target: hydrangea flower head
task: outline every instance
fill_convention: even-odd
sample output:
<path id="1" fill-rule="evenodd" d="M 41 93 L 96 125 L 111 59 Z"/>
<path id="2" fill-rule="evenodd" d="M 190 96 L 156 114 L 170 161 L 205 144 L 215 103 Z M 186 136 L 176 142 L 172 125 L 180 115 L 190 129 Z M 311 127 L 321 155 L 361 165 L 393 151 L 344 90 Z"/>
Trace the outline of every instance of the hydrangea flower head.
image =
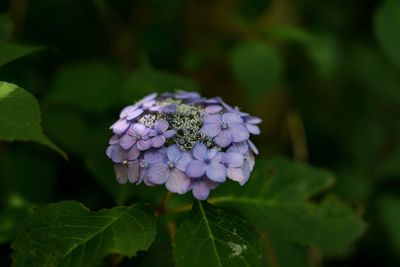
<path id="1" fill-rule="evenodd" d="M 113 162 L 118 183 L 144 183 L 149 186 L 164 185 L 169 191 L 180 194 L 191 192 L 198 200 L 206 200 L 211 191 L 229 179 L 243 185 L 247 182 L 253 169 L 258 150 L 250 140 L 250 135 L 256 135 L 260 134 L 259 124 L 261 120 L 227 104 L 219 97 L 209 99 L 202 97 L 197 93 L 180 91 L 175 93 L 153 94 L 147 96 L 135 104 L 127 107 L 121 111 L 119 120 L 110 127 L 114 134 L 110 139 L 106 154 Z"/>

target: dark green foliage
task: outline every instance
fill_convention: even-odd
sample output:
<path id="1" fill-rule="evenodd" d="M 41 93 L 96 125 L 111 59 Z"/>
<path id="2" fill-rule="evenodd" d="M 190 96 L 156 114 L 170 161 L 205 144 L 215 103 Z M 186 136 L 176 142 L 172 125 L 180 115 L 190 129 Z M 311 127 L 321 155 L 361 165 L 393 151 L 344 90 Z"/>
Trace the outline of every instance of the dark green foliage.
<path id="1" fill-rule="evenodd" d="M 0 266 L 52 266 L 205 266 L 330 267 L 353 266 L 400 266 L 400 260 L 400 75 L 400 0 L 294 1 L 247 0 L 230 1 L 138 0 L 43 0 L 27 1 L 5 0 L 0 5 Z M 164 197 L 165 190 L 161 187 L 122 185 L 116 182 L 112 164 L 104 153 L 111 133 L 109 127 L 117 118 L 121 108 L 152 92 L 180 90 L 198 91 L 206 97 L 221 96 L 228 102 L 262 118 L 261 135 L 254 140 L 260 151 L 255 168 L 248 183 L 242 187 L 230 181 L 214 190 L 206 202 L 194 202 L 191 195 Z"/>
<path id="2" fill-rule="evenodd" d="M 177 232 L 174 250 L 176 266 L 195 266 L 193 267 L 207 266 L 211 267 L 218 266 L 260 266 L 260 261 L 261 257 L 260 250 L 260 243 L 256 234 L 244 220 L 229 212 L 215 207 L 205 202 L 195 201 L 192 211 L 187 220 L 183 222 Z"/>

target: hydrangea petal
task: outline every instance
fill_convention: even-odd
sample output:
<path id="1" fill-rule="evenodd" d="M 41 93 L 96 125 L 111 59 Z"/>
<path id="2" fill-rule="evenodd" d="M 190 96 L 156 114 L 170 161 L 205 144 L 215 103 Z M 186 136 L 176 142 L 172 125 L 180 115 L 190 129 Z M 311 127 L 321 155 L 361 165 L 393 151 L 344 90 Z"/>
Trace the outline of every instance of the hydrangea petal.
<path id="1" fill-rule="evenodd" d="M 203 123 L 205 124 L 209 123 L 213 123 L 217 124 L 221 122 L 222 122 L 222 116 L 220 114 L 216 114 L 208 115 L 210 114 L 205 114 L 203 119 Z"/>
<path id="2" fill-rule="evenodd" d="M 211 106 L 207 106 L 205 109 L 206 112 L 211 114 L 216 113 L 217 113 L 223 110 L 223 107 L 218 105 L 209 105 Z"/>
<path id="3" fill-rule="evenodd" d="M 139 175 L 140 174 L 139 169 L 139 161 L 137 160 L 134 161 L 128 162 L 128 163 L 124 165 L 126 165 L 128 180 L 131 183 L 138 183 L 140 182 L 139 179 L 140 178 Z"/>
<path id="4" fill-rule="evenodd" d="M 162 135 L 157 135 L 159 136 L 156 136 L 152 138 L 151 139 L 152 147 L 158 148 L 162 147 L 165 143 L 166 142 L 166 138 Z"/>
<path id="5" fill-rule="evenodd" d="M 172 145 L 168 147 L 167 152 L 167 156 L 170 161 L 175 163 L 175 162 L 179 161 L 178 160 L 181 156 L 182 152 L 178 145 Z"/>
<path id="6" fill-rule="evenodd" d="M 199 160 L 193 160 L 189 162 L 186 167 L 186 174 L 190 177 L 197 178 L 203 176 L 205 172 L 206 166 L 203 161 Z"/>
<path id="7" fill-rule="evenodd" d="M 226 169 L 224 165 L 217 163 L 211 163 L 213 164 L 209 164 L 206 168 L 206 174 L 209 179 L 216 182 L 224 182 L 226 179 Z"/>
<path id="8" fill-rule="evenodd" d="M 156 132 L 161 133 L 165 132 L 168 128 L 169 125 L 167 121 L 165 120 L 157 120 L 154 125 L 154 130 L 155 128 Z"/>
<path id="9" fill-rule="evenodd" d="M 128 121 L 125 119 L 120 119 L 111 126 L 110 129 L 112 129 L 115 134 L 121 134 L 127 130 L 130 125 Z"/>
<path id="10" fill-rule="evenodd" d="M 235 152 L 231 152 L 229 153 L 225 153 L 224 156 L 224 162 L 226 162 L 231 167 L 237 167 L 235 168 L 241 167 L 244 163 L 244 157 L 242 154 Z"/>
<path id="11" fill-rule="evenodd" d="M 210 190 L 204 183 L 198 182 L 193 185 L 193 187 L 192 192 L 195 198 L 199 200 L 206 200 L 209 195 L 210 191 Z"/>
<path id="12" fill-rule="evenodd" d="M 175 193 L 182 194 L 186 193 L 189 189 L 191 182 L 191 181 L 184 173 L 177 169 L 173 169 L 171 172 L 170 177 L 167 181 L 165 185 L 168 190 Z"/>
<path id="13" fill-rule="evenodd" d="M 227 174 L 228 178 L 229 178 L 234 181 L 239 182 L 239 184 L 243 186 L 247 181 L 249 177 L 248 176 L 246 177 L 244 173 L 242 168 L 227 168 Z"/>
<path id="14" fill-rule="evenodd" d="M 183 152 L 180 157 L 175 163 L 176 168 L 177 168 L 182 171 L 185 172 L 187 166 L 189 162 L 193 160 L 193 159 L 190 154 L 191 153 L 185 152 Z"/>
<path id="15" fill-rule="evenodd" d="M 176 130 L 168 130 L 164 132 L 163 135 L 165 138 L 170 138 L 174 136 L 175 134 L 176 136 Z"/>
<path id="16" fill-rule="evenodd" d="M 143 140 L 145 139 L 140 139 L 137 143 L 137 148 L 142 151 L 144 151 L 152 147 L 152 143 L 151 139 Z"/>
<path id="17" fill-rule="evenodd" d="M 256 125 L 250 124 L 246 124 L 246 127 L 248 131 L 252 134 L 257 135 L 259 135 L 261 131 L 260 132 L 260 128 Z"/>
<path id="18" fill-rule="evenodd" d="M 199 143 L 195 145 L 192 150 L 193 157 L 199 160 L 205 159 L 207 155 L 207 149 L 206 145 L 202 143 Z"/>
<path id="19" fill-rule="evenodd" d="M 214 142 L 218 145 L 222 147 L 226 147 L 232 143 L 232 136 L 229 130 L 223 130 L 214 138 Z"/>
<path id="20" fill-rule="evenodd" d="M 115 172 L 117 180 L 120 184 L 126 184 L 128 181 L 127 169 L 125 165 L 123 164 L 115 164 L 114 167 Z"/>
<path id="21" fill-rule="evenodd" d="M 149 181 L 154 184 L 161 184 L 165 183 L 168 179 L 170 175 L 170 171 L 168 165 L 161 163 L 155 163 L 149 168 L 148 173 Z"/>
<path id="22" fill-rule="evenodd" d="M 233 142 L 241 142 L 247 140 L 250 136 L 248 131 L 246 127 L 242 124 L 233 124 L 229 130 L 231 133 Z"/>
<path id="23" fill-rule="evenodd" d="M 228 113 L 224 113 L 222 116 L 222 120 L 227 123 L 242 123 L 243 121 L 243 119 L 237 113 L 229 112 Z"/>
<path id="24" fill-rule="evenodd" d="M 130 135 L 127 134 L 125 135 L 120 139 L 119 143 L 122 148 L 126 150 L 132 147 L 136 142 L 136 138 Z"/>
<path id="25" fill-rule="evenodd" d="M 212 138 L 219 134 L 221 130 L 220 126 L 218 124 L 212 123 L 205 123 L 207 124 L 203 124 L 202 128 L 200 129 L 200 133 L 204 134 L 204 135 L 209 137 Z"/>

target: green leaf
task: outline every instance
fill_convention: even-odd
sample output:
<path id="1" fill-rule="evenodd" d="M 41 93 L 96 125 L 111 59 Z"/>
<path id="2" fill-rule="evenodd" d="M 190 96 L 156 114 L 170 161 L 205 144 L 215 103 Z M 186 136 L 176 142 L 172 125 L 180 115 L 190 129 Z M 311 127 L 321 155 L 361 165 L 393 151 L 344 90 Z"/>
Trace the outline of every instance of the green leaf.
<path id="1" fill-rule="evenodd" d="M 283 74 L 283 64 L 280 58 L 274 48 L 264 43 L 251 41 L 253 42 L 246 42 L 239 45 L 232 51 L 231 58 L 231 67 L 236 78 L 243 87 L 250 100 L 255 100 L 265 93 L 273 89 L 277 86 L 281 79 Z"/>
<path id="2" fill-rule="evenodd" d="M 47 146 L 57 151 L 66 158 L 66 154 L 48 139 L 43 133 L 41 126 L 41 120 L 39 106 L 37 101 L 32 94 L 14 84 L 4 82 L 0 82 L 0 140 L 11 141 L 17 140 L 20 141 L 34 141 Z"/>
<path id="3" fill-rule="evenodd" d="M 15 60 L 28 55 L 32 53 L 37 52 L 44 49 L 44 47 L 42 46 L 33 46 L 25 45 L 14 43 L 0 43 L 0 66 L 1 66 Z"/>
<path id="4" fill-rule="evenodd" d="M 332 175 L 328 172 L 310 167 L 306 165 L 283 159 L 277 159 L 258 163 L 258 166 L 247 185 L 243 188 L 236 186 L 235 188 L 229 187 L 220 192 L 216 192 L 219 196 L 209 199 L 210 203 L 230 205 L 240 211 L 249 221 L 260 229 L 273 233 L 284 239 L 302 244 L 319 246 L 324 249 L 331 250 L 337 249 L 348 245 L 361 235 L 365 227 L 363 221 L 346 205 L 334 197 L 327 197 L 319 205 L 307 201 L 310 197 L 329 187 L 333 182 Z"/>
<path id="5" fill-rule="evenodd" d="M 219 266 L 259 266 L 261 263 L 260 246 L 259 241 L 257 236 L 243 219 L 227 211 L 215 207 L 205 202 L 198 201 L 194 203 L 192 211 L 189 217 L 179 228 L 176 234 L 176 240 L 174 248 L 174 253 L 177 267 L 195 266 L 206 266 L 210 267 Z"/>
<path id="6" fill-rule="evenodd" d="M 175 74 L 170 73 L 154 69 L 146 60 L 141 67 L 132 73 L 132 74 L 126 83 L 123 90 L 124 97 L 129 103 L 142 97 L 148 94 L 155 92 L 165 92 L 178 90 L 193 91 L 199 91 L 199 86 L 193 81 Z"/>
<path id="7" fill-rule="evenodd" d="M 376 36 L 382 47 L 388 57 L 400 71 L 400 53 L 399 49 L 400 45 L 400 1 L 396 0 L 392 0 L 390 1 L 385 1 L 378 9 L 375 15 L 374 22 Z"/>
<path id="8" fill-rule="evenodd" d="M 121 73 L 114 67 L 104 62 L 92 61 L 94 62 L 81 62 L 68 65 L 59 70 L 56 76 L 50 92 L 46 100 L 52 103 L 68 105 L 78 108 L 84 111 L 98 113 L 116 107 L 120 106 L 122 102 L 121 91 L 123 80 Z"/>
<path id="9" fill-rule="evenodd" d="M 380 209 L 381 216 L 387 232 L 388 237 L 390 238 L 395 249 L 400 253 L 400 231 L 399 227 L 400 217 L 400 198 L 396 197 L 388 196 L 384 196 L 378 201 Z"/>
<path id="10" fill-rule="evenodd" d="M 12 247 L 15 251 L 12 255 L 14 267 L 24 266 L 72 266 L 76 267 L 83 266 L 87 267 L 99 265 L 104 257 L 112 253 L 117 253 L 127 257 L 135 256 L 138 251 L 148 249 L 154 239 L 156 230 L 155 225 L 155 218 L 151 211 L 139 205 L 133 205 L 129 207 L 118 207 L 111 209 L 105 209 L 98 212 L 92 212 L 80 203 L 69 201 L 65 201 L 53 204 L 49 204 L 39 208 L 33 212 L 28 222 L 24 225 Z"/>

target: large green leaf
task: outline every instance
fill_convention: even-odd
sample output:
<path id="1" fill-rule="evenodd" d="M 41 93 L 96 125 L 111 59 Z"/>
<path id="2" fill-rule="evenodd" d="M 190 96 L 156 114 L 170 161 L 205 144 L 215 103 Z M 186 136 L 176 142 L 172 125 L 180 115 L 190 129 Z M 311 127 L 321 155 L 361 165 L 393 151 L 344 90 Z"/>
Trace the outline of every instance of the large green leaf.
<path id="1" fill-rule="evenodd" d="M 384 2 L 379 8 L 376 13 L 374 22 L 375 26 L 375 31 L 378 39 L 382 47 L 386 54 L 393 63 L 400 71 L 400 53 L 399 49 L 400 45 L 400 0 L 389 0 Z"/>
<path id="2" fill-rule="evenodd" d="M 76 267 L 83 266 L 87 267 L 99 265 L 104 257 L 112 253 L 117 253 L 127 257 L 135 256 L 138 250 L 146 250 L 154 240 L 155 234 L 155 219 L 150 210 L 138 205 L 133 205 L 129 207 L 117 207 L 110 210 L 102 210 L 98 212 L 92 212 L 80 203 L 68 201 L 45 205 L 33 212 L 28 222 L 24 225 L 12 247 L 15 251 L 12 256 L 13 260 L 13 266 L 17 267 L 32 266 L 72 266 Z"/>
<path id="3" fill-rule="evenodd" d="M 261 263 L 260 244 L 257 236 L 243 219 L 227 211 L 215 207 L 205 202 L 196 201 L 189 217 L 180 227 L 177 232 L 174 253 L 176 262 L 176 266 L 181 267 L 191 266 L 196 267 L 201 267 L 205 266 L 212 267 L 216 266 L 220 267 L 225 266 L 259 266 Z"/>
<path id="4" fill-rule="evenodd" d="M 34 141 L 49 146 L 61 154 L 66 157 L 65 153 L 50 141 L 43 133 L 41 126 L 41 120 L 39 106 L 37 101 L 34 96 L 25 90 L 13 84 L 4 82 L 0 82 L 0 140 L 12 141 L 16 140 L 23 141 Z"/>
<path id="5" fill-rule="evenodd" d="M 260 229 L 273 233 L 284 239 L 303 244 L 319 246 L 324 249 L 337 249 L 348 245 L 361 235 L 365 227 L 363 221 L 346 205 L 334 197 L 325 198 L 319 205 L 307 201 L 310 197 L 331 185 L 333 181 L 332 175 L 328 172 L 312 168 L 306 165 L 283 159 L 277 159 L 258 163 L 257 169 L 246 186 L 242 188 L 234 187 L 224 189 L 216 192 L 219 196 L 208 199 L 212 204 L 223 204 L 231 206 L 240 211 L 249 221 Z"/>
<path id="6" fill-rule="evenodd" d="M 259 42 L 246 42 L 237 46 L 233 51 L 231 57 L 231 66 L 234 74 L 238 81 L 246 91 L 246 93 L 251 100 L 258 99 L 261 95 L 277 86 L 283 74 L 283 64 L 274 48 L 266 44 Z"/>
<path id="7" fill-rule="evenodd" d="M 32 46 L 14 43 L 0 43 L 0 66 L 3 65 L 20 58 L 35 52 L 42 50 L 45 47 L 39 46 Z"/>
<path id="8" fill-rule="evenodd" d="M 199 86 L 193 81 L 187 78 L 174 74 L 154 69 L 149 63 L 145 60 L 141 67 L 133 72 L 126 83 L 123 90 L 124 96 L 127 101 L 131 102 L 136 100 L 141 97 L 154 92 L 163 92 L 179 90 L 192 91 L 199 91 Z"/>

